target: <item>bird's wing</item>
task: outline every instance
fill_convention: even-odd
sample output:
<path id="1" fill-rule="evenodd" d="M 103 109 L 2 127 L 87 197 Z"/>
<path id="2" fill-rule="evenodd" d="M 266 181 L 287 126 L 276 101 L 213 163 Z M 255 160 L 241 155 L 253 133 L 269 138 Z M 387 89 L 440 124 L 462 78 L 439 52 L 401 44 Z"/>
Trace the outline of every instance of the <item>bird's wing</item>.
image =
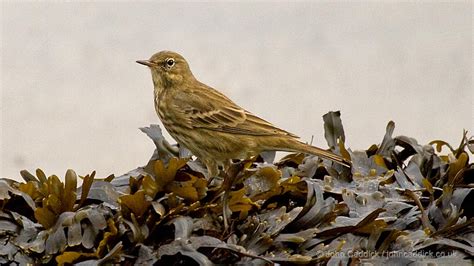
<path id="1" fill-rule="evenodd" d="M 196 86 L 192 89 L 188 89 L 186 94 L 182 94 L 174 101 L 178 108 L 183 111 L 191 128 L 203 128 L 227 133 L 242 134 L 260 136 L 284 135 L 297 138 L 297 136 L 281 129 L 243 109 L 221 93 L 203 84 Z"/>

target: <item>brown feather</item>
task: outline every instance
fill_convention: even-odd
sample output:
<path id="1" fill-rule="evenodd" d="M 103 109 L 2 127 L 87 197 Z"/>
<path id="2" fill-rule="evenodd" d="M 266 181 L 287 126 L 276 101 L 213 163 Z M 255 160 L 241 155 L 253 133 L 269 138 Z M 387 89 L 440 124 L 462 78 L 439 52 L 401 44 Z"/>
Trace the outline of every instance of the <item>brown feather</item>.
<path id="1" fill-rule="evenodd" d="M 294 151 L 312 154 L 328 159 L 343 165 L 350 166 L 350 162 L 331 152 L 300 142 L 297 136 L 284 130 L 278 128 L 267 121 L 247 111 L 216 90 L 198 81 L 192 73 L 186 60 L 179 54 L 167 51 L 163 51 L 152 56 L 146 63 L 151 69 L 154 87 L 155 101 L 155 108 L 166 129 L 177 142 L 187 148 L 205 163 L 211 176 L 217 175 L 218 171 L 217 166 L 224 164 L 231 159 L 243 159 L 269 150 Z M 169 63 L 170 57 L 174 63 Z"/>

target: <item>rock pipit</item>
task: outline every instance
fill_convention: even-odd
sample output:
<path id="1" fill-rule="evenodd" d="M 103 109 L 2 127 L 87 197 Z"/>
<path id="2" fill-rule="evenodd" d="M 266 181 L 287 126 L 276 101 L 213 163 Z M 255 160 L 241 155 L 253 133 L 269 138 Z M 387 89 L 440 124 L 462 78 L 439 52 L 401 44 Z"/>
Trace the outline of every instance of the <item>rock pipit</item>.
<path id="1" fill-rule="evenodd" d="M 155 54 L 148 60 L 141 60 L 136 62 L 150 67 L 154 86 L 154 97 L 155 109 L 164 126 L 173 138 L 181 145 L 188 149 L 207 166 L 209 176 L 214 177 L 218 175 L 220 166 L 226 167 L 232 159 L 246 159 L 265 151 L 284 151 L 308 153 L 328 159 L 340 164 L 350 167 L 350 162 L 331 152 L 300 142 L 297 136 L 284 130 L 278 128 L 239 106 L 220 92 L 200 82 L 194 77 L 186 60 L 179 54 L 169 51 L 162 51 Z"/>

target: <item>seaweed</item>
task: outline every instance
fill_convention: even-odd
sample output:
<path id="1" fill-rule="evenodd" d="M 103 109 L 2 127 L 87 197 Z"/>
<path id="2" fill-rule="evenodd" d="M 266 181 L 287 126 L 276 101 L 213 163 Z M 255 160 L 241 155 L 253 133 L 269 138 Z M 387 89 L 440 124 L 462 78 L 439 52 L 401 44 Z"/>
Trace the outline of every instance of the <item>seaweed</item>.
<path id="1" fill-rule="evenodd" d="M 325 137 L 330 150 L 352 161 L 354 165 L 350 170 L 317 157 L 303 154 L 290 154 L 273 164 L 274 152 L 236 162 L 227 171 L 237 178 L 230 188 L 227 207 L 218 193 L 223 180 L 219 178 L 210 179 L 204 165 L 183 148 L 169 143 L 163 136 L 159 126 L 153 125 L 140 129 L 154 141 L 156 149 L 150 160 L 144 165 L 117 177 L 96 178 L 94 172 L 80 177 L 72 170 L 67 170 L 63 180 L 55 175 L 48 176 L 39 168 L 34 175 L 25 170 L 19 172 L 25 182 L 19 182 L 6 178 L 0 179 L 0 263 L 33 264 L 66 264 L 93 265 L 118 263 L 127 265 L 170 264 L 178 265 L 249 264 L 261 265 L 284 264 L 309 264 L 348 265 L 362 263 L 416 263 L 422 261 L 442 264 L 471 259 L 474 254 L 474 221 L 472 208 L 474 165 L 471 161 L 474 151 L 474 139 L 464 130 L 459 146 L 454 146 L 442 140 L 435 140 L 425 145 L 419 144 L 415 139 L 404 136 L 393 137 L 395 123 L 390 121 L 381 142 L 361 151 L 353 151 L 345 146 L 345 136 L 339 112 L 330 112 L 324 116 Z M 223 226 L 223 206 L 230 215 L 228 228 Z"/>

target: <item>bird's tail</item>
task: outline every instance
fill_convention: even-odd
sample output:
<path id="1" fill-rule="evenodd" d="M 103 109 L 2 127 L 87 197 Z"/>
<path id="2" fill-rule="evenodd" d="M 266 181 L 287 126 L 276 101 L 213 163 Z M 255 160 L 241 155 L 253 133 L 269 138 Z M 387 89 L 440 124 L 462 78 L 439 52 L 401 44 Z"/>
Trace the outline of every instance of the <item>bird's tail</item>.
<path id="1" fill-rule="evenodd" d="M 285 151 L 301 152 L 310 154 L 330 160 L 334 162 L 350 168 L 352 164 L 351 161 L 329 151 L 313 146 L 300 142 L 297 140 L 291 140 L 290 143 L 284 143 L 286 144 L 284 148 Z"/>

